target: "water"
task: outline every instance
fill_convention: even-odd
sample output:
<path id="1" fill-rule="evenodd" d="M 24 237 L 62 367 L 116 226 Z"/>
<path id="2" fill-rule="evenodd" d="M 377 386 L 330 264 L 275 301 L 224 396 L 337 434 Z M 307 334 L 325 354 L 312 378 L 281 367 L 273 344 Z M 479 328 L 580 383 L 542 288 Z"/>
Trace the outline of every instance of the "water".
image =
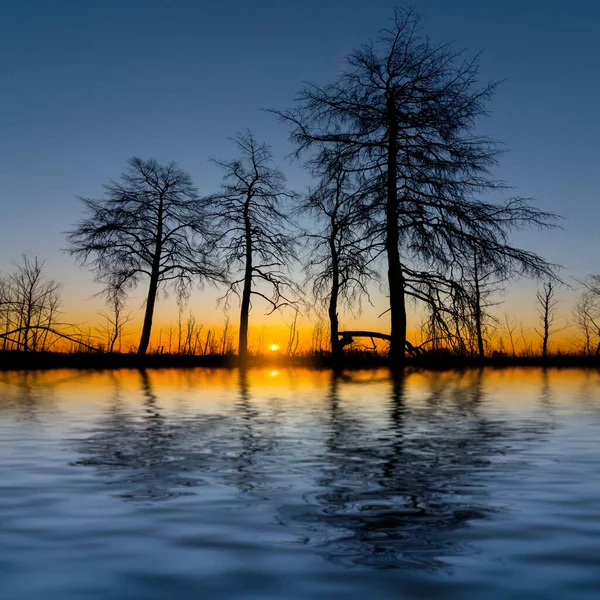
<path id="1" fill-rule="evenodd" d="M 419 372 L 392 381 L 386 371 L 358 372 L 335 380 L 328 372 L 301 370 L 255 370 L 243 376 L 233 370 L 200 370 L 88 372 L 0 373 L 0 597 L 7 600 L 60 599 L 152 600 L 157 599 L 400 599 L 407 598 L 476 599 L 597 599 L 600 595 L 600 375 L 593 371 L 519 369 L 452 373 Z"/>

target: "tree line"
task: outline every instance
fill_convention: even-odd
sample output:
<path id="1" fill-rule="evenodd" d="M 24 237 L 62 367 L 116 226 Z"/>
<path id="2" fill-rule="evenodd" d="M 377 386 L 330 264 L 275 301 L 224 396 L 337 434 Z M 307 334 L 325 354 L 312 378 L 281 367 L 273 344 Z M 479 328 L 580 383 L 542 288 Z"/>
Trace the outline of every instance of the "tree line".
<path id="1" fill-rule="evenodd" d="M 131 158 L 119 180 L 107 183 L 103 198 L 81 198 L 85 215 L 67 234 L 67 250 L 80 264 L 91 268 L 107 299 L 106 330 L 112 352 L 129 316 L 125 308 L 128 294 L 141 284 L 147 287 L 143 325 L 137 352 L 143 356 L 149 349 L 157 294 L 161 288 L 173 288 L 182 306 L 194 285 L 222 287 L 224 307 L 239 299 L 238 356 L 243 365 L 248 359 L 248 333 L 253 300 L 267 303 L 270 313 L 290 305 L 301 311 L 309 305 L 323 309 L 329 324 L 329 350 L 337 361 L 357 335 L 387 340 L 390 362 L 400 366 L 408 354 L 443 347 L 461 354 L 487 355 L 486 331 L 497 319 L 491 313 L 494 295 L 516 277 L 525 276 L 539 280 L 542 350 L 545 356 L 553 325 L 558 268 L 534 252 L 514 246 L 510 236 L 516 229 L 556 227 L 558 215 L 537 208 L 527 199 L 513 196 L 502 202 L 485 201 L 488 192 L 509 194 L 509 189 L 490 175 L 503 150 L 497 141 L 478 134 L 477 125 L 486 114 L 496 83 L 480 85 L 478 60 L 450 44 L 433 42 L 421 34 L 418 14 L 412 9 L 396 9 L 391 26 L 370 42 L 352 52 L 334 83 L 324 86 L 309 84 L 301 89 L 292 108 L 270 110 L 289 130 L 295 153 L 313 178 L 311 188 L 301 194 L 288 188 L 284 174 L 275 164 L 270 148 L 248 131 L 234 137 L 235 157 L 213 161 L 224 173 L 220 189 L 212 194 L 200 195 L 190 177 L 176 163 L 160 164 L 154 159 Z M 388 298 L 390 332 L 340 331 L 339 314 L 342 307 L 358 307 L 376 284 Z M 596 352 L 599 287 L 592 277 L 575 309 L 575 319 L 583 334 L 585 352 Z M 32 332 L 30 320 L 15 319 L 14 303 L 2 301 L 5 329 L 19 329 L 17 337 L 9 337 L 23 350 L 48 347 Z M 38 325 L 53 329 L 52 301 L 58 288 L 48 281 L 43 310 L 33 318 Z M 427 314 L 420 326 L 424 339 L 419 348 L 407 340 L 408 312 Z M 4 296 L 13 289 L 10 277 L 1 284 Z M 301 265 L 303 281 L 291 275 Z"/>

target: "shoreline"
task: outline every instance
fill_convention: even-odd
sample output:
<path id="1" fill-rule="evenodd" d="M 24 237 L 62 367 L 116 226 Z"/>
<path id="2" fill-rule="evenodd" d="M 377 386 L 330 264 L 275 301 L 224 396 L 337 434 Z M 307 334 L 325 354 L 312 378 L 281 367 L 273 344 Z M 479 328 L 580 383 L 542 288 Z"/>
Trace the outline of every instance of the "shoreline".
<path id="1" fill-rule="evenodd" d="M 215 368 L 234 369 L 239 368 L 236 355 L 183 355 L 149 354 L 141 358 L 136 354 L 117 354 L 36 352 L 0 351 L 0 371 L 27 371 L 65 369 L 99 370 L 170 368 L 182 369 L 197 368 Z M 447 370 L 490 367 L 497 368 L 523 367 L 576 368 L 600 368 L 600 358 L 595 356 L 565 355 L 556 354 L 545 358 L 531 357 L 494 356 L 481 360 L 477 358 L 448 355 L 429 355 L 407 358 L 404 367 L 412 369 Z M 323 355 L 288 357 L 250 357 L 247 368 L 306 368 L 336 370 L 363 370 L 391 368 L 386 356 L 379 355 L 347 354 L 342 364 L 336 366 L 329 355 Z"/>

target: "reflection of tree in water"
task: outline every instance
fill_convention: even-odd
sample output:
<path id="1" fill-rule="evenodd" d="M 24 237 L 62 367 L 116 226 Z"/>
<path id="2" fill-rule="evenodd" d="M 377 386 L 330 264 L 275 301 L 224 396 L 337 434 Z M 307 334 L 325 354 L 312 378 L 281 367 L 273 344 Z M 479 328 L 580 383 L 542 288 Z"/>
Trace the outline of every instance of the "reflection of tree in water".
<path id="1" fill-rule="evenodd" d="M 303 409 L 293 402 L 274 414 L 253 399 L 246 372 L 239 372 L 237 399 L 226 414 L 177 414 L 163 410 L 153 390 L 150 375 L 141 370 L 142 410 L 122 400 L 117 378 L 114 395 L 103 419 L 78 449 L 86 456 L 76 464 L 93 466 L 114 485 L 122 498 L 157 501 L 188 492 L 209 480 L 238 488 L 241 511 L 247 502 L 266 504 L 266 512 L 331 561 L 382 567 L 444 568 L 443 556 L 471 551 L 459 545 L 457 531 L 473 520 L 487 517 L 494 509 L 487 488 L 496 463 L 510 452 L 511 441 L 525 433 L 532 439 L 539 439 L 547 425 L 543 418 L 524 424 L 510 415 L 503 417 L 485 410 L 483 372 L 447 375 L 430 373 L 426 393 L 407 398 L 405 378 L 391 380 L 384 418 L 364 418 L 362 402 L 358 407 L 343 400 L 339 390 L 356 384 L 333 376 L 324 402 Z M 281 418 L 292 424 L 300 412 L 304 425 L 281 436 Z M 367 407 L 386 400 L 380 397 L 368 398 L 370 387 L 361 385 Z"/>
<path id="2" fill-rule="evenodd" d="M 586 369 L 580 372 L 581 382 L 575 396 L 587 409 L 596 415 L 600 414 L 600 401 L 598 392 L 600 385 L 600 369 L 596 368 L 597 369 Z"/>
<path id="3" fill-rule="evenodd" d="M 78 448 L 86 457 L 74 463 L 80 466 L 95 466 L 100 475 L 110 478 L 111 483 L 120 489 L 118 496 L 128 499 L 157 501 L 188 493 L 181 489 L 205 483 L 194 474 L 202 467 L 204 452 L 209 452 L 210 441 L 222 420 L 208 415 L 203 418 L 194 418 L 184 423 L 165 416 L 154 392 L 148 372 L 140 369 L 140 386 L 143 396 L 142 413 L 135 406 L 130 408 L 123 402 L 119 379 L 113 376 L 114 392 L 104 418 L 94 429 L 91 436 L 81 442 Z M 197 443 L 201 440 L 201 448 Z"/>
<path id="4" fill-rule="evenodd" d="M 242 491 L 246 492 L 264 490 L 269 488 L 269 477 L 275 463 L 268 457 L 276 449 L 275 434 L 275 423 L 259 412 L 252 402 L 247 370 L 241 368 L 238 375 L 238 385 L 239 397 L 235 405 L 236 411 L 236 418 L 229 437 L 226 441 L 231 459 L 226 467 L 224 474 L 228 483 L 235 485 Z"/>
<path id="5" fill-rule="evenodd" d="M 221 415 L 169 415 L 161 407 L 152 385 L 149 373 L 140 369 L 140 387 L 143 397 L 141 415 L 138 406 L 128 407 L 123 401 L 118 378 L 113 376 L 114 393 L 105 415 L 89 437 L 79 443 L 78 450 L 86 457 L 73 463 L 79 466 L 95 466 L 101 476 L 109 477 L 112 484 L 121 489 L 117 495 L 126 499 L 155 501 L 192 493 L 193 486 L 204 485 L 206 476 L 215 475 L 246 492 L 262 486 L 261 480 L 266 469 L 264 462 L 257 462 L 256 457 L 268 452 L 274 443 L 268 433 L 273 431 L 272 423 L 266 422 L 252 405 L 246 374 L 240 372 L 239 387 L 240 391 L 234 417 Z"/>
<path id="6" fill-rule="evenodd" d="M 548 368 L 543 366 L 541 374 L 541 382 L 540 403 L 545 406 L 552 406 L 553 394 L 549 374 Z"/>
<path id="7" fill-rule="evenodd" d="M 359 421 L 348 414 L 339 395 L 339 379 L 333 376 L 329 393 L 329 422 L 326 454 L 318 491 L 311 495 L 307 504 L 282 507 L 282 519 L 286 524 L 299 523 L 310 529 L 305 538 L 318 546 L 328 559 L 338 562 L 382 567 L 443 568 L 445 563 L 436 557 L 469 551 L 453 542 L 452 533 L 474 519 L 484 518 L 493 511 L 486 490 L 485 474 L 495 457 L 502 455 L 513 431 L 505 422 L 494 422 L 478 411 L 483 399 L 482 371 L 474 376 L 451 379 L 431 375 L 430 392 L 422 406 L 406 406 L 404 377 L 396 377 L 391 382 L 387 428 L 361 428 Z"/>
<path id="8" fill-rule="evenodd" d="M 41 422 L 40 413 L 45 413 L 56 410 L 56 391 L 62 384 L 69 383 L 82 376 L 77 372 L 49 379 L 46 373 L 38 371 L 24 371 L 22 372 L 0 372 L 0 382 L 2 389 L 0 396 L 0 412 L 9 415 L 15 415 L 19 420 L 33 422 Z"/>

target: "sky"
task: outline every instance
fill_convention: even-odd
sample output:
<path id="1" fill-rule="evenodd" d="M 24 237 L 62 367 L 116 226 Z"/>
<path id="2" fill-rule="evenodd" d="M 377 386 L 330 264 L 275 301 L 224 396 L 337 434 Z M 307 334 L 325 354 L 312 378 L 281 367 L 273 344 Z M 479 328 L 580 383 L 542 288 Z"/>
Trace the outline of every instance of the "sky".
<path id="1" fill-rule="evenodd" d="M 0 3 L 0 202 L 1 214 L 0 271 L 7 271 L 23 251 L 45 258 L 48 274 L 65 283 L 65 312 L 79 319 L 92 319 L 101 304 L 91 275 L 61 250 L 65 245 L 64 233 L 83 215 L 77 196 L 99 197 L 108 178 L 117 178 L 131 155 L 177 161 L 193 178 L 200 192 L 216 191 L 221 174 L 207 159 L 232 157 L 233 148 L 228 138 L 248 128 L 270 145 L 292 188 L 302 192 L 309 182 L 300 165 L 285 158 L 291 150 L 287 128 L 260 108 L 288 108 L 305 80 L 324 85 L 334 80 L 352 49 L 372 38 L 390 22 L 396 2 L 383 0 L 259 0 L 249 1 L 127 0 L 5 0 Z M 486 2 L 478 0 L 418 0 L 412 3 L 423 16 L 422 28 L 433 40 L 452 41 L 474 54 L 481 51 L 481 81 L 504 80 L 490 104 L 490 116 L 479 124 L 479 131 L 502 141 L 509 148 L 493 175 L 514 186 L 513 195 L 536 198 L 536 206 L 562 215 L 561 231 L 519 233 L 514 241 L 565 267 L 564 279 L 599 272 L 600 172 L 600 77 L 600 2 L 541 0 Z M 506 305 L 529 316 L 534 312 L 535 283 L 519 282 L 505 298 Z M 198 318 L 215 322 L 223 319 L 214 307 L 217 291 L 208 291 L 202 298 Z M 367 308 L 362 319 L 374 323 L 386 301 L 376 291 L 373 308 Z M 157 318 L 166 322 L 172 317 L 173 304 L 168 301 L 160 303 Z M 270 324 L 257 306 L 254 324 Z"/>

